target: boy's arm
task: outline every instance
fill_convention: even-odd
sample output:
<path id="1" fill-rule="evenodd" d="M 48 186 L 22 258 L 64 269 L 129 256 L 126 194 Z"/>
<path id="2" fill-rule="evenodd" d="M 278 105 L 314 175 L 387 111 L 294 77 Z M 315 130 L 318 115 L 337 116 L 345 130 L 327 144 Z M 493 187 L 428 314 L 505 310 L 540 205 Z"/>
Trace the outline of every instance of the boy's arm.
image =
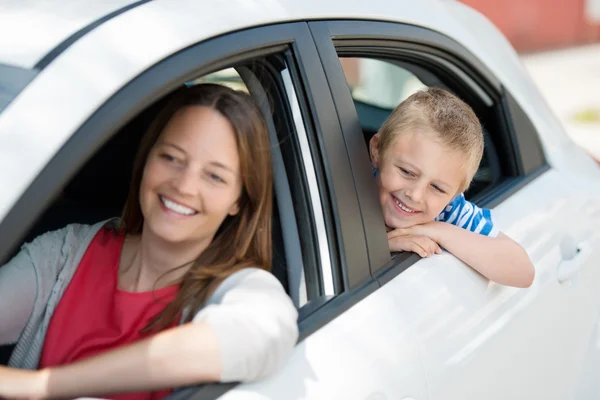
<path id="1" fill-rule="evenodd" d="M 500 284 L 519 287 L 528 287 L 532 284 L 535 272 L 534 267 L 528 255 L 520 245 L 509 237 L 501 232 L 495 237 L 491 237 L 469 231 L 449 223 L 435 221 L 405 229 L 397 229 L 388 233 L 388 241 L 398 236 L 413 235 L 422 235 L 430 238 L 465 263 L 489 279 Z"/>

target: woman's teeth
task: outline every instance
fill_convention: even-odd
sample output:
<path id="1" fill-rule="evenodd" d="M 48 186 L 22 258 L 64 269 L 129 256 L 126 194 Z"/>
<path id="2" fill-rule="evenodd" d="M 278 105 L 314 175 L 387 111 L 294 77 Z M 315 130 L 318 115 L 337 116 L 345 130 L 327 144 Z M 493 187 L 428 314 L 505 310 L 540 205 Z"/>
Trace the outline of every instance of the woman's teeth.
<path id="1" fill-rule="evenodd" d="M 196 214 L 196 211 L 167 199 L 161 196 L 160 199 L 167 209 L 176 213 L 188 216 L 191 215 Z"/>

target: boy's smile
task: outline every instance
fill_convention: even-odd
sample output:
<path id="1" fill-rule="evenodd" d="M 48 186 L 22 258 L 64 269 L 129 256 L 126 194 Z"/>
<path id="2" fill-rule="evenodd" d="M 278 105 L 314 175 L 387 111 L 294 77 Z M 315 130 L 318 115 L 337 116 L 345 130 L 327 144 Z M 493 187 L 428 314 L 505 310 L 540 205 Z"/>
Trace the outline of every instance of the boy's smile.
<path id="1" fill-rule="evenodd" d="M 449 149 L 436 140 L 437 134 L 433 132 L 400 133 L 397 138 L 389 145 L 384 154 L 378 154 L 377 147 L 378 135 L 374 136 L 371 141 L 372 162 L 374 167 L 378 169 L 377 182 L 379 193 L 379 198 L 382 208 L 386 225 L 391 228 L 404 228 L 433 221 L 458 193 L 460 187 L 466 176 L 465 168 L 466 156 L 454 150 Z"/>

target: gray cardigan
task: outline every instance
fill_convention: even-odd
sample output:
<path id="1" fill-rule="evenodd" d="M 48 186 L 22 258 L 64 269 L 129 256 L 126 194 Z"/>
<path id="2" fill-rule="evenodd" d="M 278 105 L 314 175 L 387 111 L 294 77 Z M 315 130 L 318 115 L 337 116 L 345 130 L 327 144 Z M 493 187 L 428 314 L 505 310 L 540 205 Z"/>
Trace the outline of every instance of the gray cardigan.
<path id="1" fill-rule="evenodd" d="M 193 318 L 193 322 L 202 321 L 208 323 L 217 332 L 223 369 L 221 381 L 225 382 L 257 380 L 273 372 L 290 356 L 298 336 L 297 311 L 278 280 L 268 272 L 255 268 L 248 268 L 234 274 L 222 282 L 203 308 Z M 7 264 L 0 268 L 0 327 L 0 345 L 17 343 L 8 366 L 29 369 L 37 369 L 47 329 L 53 313 L 91 241 L 99 230 L 107 224 L 114 224 L 119 220 L 110 220 L 91 225 L 71 224 L 62 229 L 43 234 L 22 247 L 21 251 Z"/>

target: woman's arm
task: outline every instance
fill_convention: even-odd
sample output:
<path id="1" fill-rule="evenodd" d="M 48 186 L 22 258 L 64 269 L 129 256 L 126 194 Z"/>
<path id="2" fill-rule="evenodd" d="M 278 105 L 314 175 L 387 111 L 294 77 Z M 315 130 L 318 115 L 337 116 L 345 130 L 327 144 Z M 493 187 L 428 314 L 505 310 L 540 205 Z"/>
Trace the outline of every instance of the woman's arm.
<path id="1" fill-rule="evenodd" d="M 497 237 L 491 237 L 471 232 L 467 230 L 445 222 L 433 222 L 419 225 L 404 229 L 397 229 L 388 233 L 388 239 L 391 245 L 396 238 L 408 235 L 422 235 L 430 238 L 465 263 L 489 279 L 500 284 L 518 287 L 528 287 L 532 284 L 535 273 L 534 267 L 526 251 L 516 242 L 506 235 L 500 232 Z"/>
<path id="2" fill-rule="evenodd" d="M 214 381 L 249 381 L 259 379 L 277 370 L 289 356 L 297 339 L 296 309 L 277 280 L 270 273 L 256 269 L 248 269 L 239 272 L 226 279 L 217 289 L 206 307 L 196 315 L 193 322 L 167 330 L 147 339 L 71 364 L 35 372 L 0 368 L 0 397 L 17 398 L 43 398 L 97 396 L 134 391 L 146 391 Z"/>
<path id="3" fill-rule="evenodd" d="M 221 353 L 220 359 L 222 368 L 220 382 L 251 381 L 262 379 L 280 369 L 290 356 L 298 338 L 297 311 L 291 300 L 277 279 L 266 271 L 254 268 L 247 268 L 227 278 L 217 289 L 206 306 L 194 317 L 194 322 L 206 322 L 215 330 Z"/>
<path id="4" fill-rule="evenodd" d="M 188 323 L 162 332 L 150 338 L 72 364 L 36 371 L 30 371 L 0 367 L 0 398 L 71 398 L 83 396 L 99 396 L 136 391 L 151 391 L 155 389 L 180 386 L 202 382 L 217 381 L 221 373 L 219 351 L 214 330 L 207 324 Z"/>

